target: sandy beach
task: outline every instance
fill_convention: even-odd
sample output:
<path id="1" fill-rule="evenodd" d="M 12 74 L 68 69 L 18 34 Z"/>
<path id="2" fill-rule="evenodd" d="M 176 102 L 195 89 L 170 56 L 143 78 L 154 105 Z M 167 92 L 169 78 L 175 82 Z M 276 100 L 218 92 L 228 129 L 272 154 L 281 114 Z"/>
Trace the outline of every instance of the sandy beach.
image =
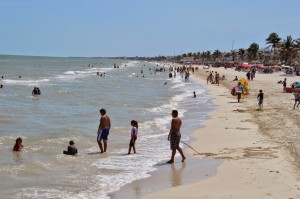
<path id="1" fill-rule="evenodd" d="M 192 77 L 192 79 L 206 85 L 206 78 L 210 71 L 218 71 L 221 77 L 224 74 L 227 80 L 221 82 L 220 86 L 213 84 L 208 84 L 206 87 L 213 99 L 214 104 L 217 106 L 217 110 L 210 114 L 210 119 L 204 123 L 205 127 L 194 132 L 193 135 L 197 140 L 191 144 L 196 149 L 202 154 L 198 155 L 193 151 L 188 149 L 188 152 L 199 158 L 208 157 L 223 160 L 222 164 L 218 167 L 216 175 L 192 184 L 175 187 L 156 192 L 145 196 L 144 199 L 161 198 L 205 198 L 209 199 L 218 198 L 226 199 L 255 198 L 281 198 L 293 199 L 300 198 L 299 165 L 298 161 L 299 143 L 300 134 L 299 130 L 300 122 L 299 117 L 300 113 L 299 109 L 293 110 L 294 98 L 291 93 L 283 93 L 282 84 L 277 84 L 277 81 L 287 78 L 288 85 L 293 82 L 300 79 L 298 76 L 287 76 L 282 72 L 271 74 L 256 74 L 254 81 L 250 82 L 251 94 L 246 97 L 242 97 L 241 103 L 237 103 L 237 99 L 230 94 L 230 89 L 237 84 L 232 81 L 236 75 L 239 78 L 245 77 L 246 72 L 239 72 L 232 69 L 216 68 L 204 69 L 201 65 Z M 263 111 L 259 111 L 255 110 L 258 108 L 256 99 L 260 89 L 262 89 L 265 95 Z"/>

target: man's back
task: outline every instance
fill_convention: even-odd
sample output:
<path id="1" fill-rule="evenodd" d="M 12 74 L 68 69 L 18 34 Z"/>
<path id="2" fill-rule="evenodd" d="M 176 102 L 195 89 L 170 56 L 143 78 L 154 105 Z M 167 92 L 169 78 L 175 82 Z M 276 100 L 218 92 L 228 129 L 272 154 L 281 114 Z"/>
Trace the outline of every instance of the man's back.
<path id="1" fill-rule="evenodd" d="M 171 130 L 172 133 L 176 133 L 180 132 L 180 128 L 182 123 L 181 119 L 178 117 L 172 119 Z"/>
<path id="2" fill-rule="evenodd" d="M 100 125 L 101 129 L 106 129 L 110 128 L 110 119 L 106 114 L 102 116 L 101 119 L 101 124 Z"/>

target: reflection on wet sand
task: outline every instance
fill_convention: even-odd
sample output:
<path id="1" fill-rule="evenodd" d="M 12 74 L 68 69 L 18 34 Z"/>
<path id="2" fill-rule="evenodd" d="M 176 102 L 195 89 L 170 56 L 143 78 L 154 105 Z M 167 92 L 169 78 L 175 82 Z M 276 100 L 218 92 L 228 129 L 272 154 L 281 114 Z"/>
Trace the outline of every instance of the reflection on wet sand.
<path id="1" fill-rule="evenodd" d="M 122 187 L 120 191 L 114 192 L 109 195 L 111 199 L 120 199 L 125 198 L 138 199 L 149 193 L 157 192 L 163 189 L 178 186 L 195 182 L 209 177 L 215 174 L 217 168 L 221 163 L 221 161 L 207 158 L 202 159 L 198 158 L 191 158 L 183 163 L 177 161 L 173 164 L 160 163 L 154 166 L 159 170 L 150 173 L 151 177 L 135 181 Z"/>
<path id="2" fill-rule="evenodd" d="M 182 185 L 182 178 L 181 180 L 183 171 L 184 170 L 186 166 L 186 162 L 181 163 L 183 164 L 177 164 L 179 165 L 172 164 L 171 167 L 172 171 L 172 175 L 170 176 L 172 176 L 171 183 L 172 181 L 172 186 L 177 186 Z"/>

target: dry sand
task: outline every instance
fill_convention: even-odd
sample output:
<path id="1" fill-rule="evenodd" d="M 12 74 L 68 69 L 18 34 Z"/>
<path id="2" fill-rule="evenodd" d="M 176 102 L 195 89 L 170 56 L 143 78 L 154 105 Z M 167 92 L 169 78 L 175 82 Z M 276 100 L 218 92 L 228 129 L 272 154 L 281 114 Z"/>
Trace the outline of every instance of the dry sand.
<path id="1" fill-rule="evenodd" d="M 188 150 L 188 152 L 198 158 L 209 157 L 213 159 L 220 159 L 224 161 L 218 168 L 216 175 L 192 184 L 184 185 L 163 190 L 145 196 L 144 199 L 170 198 L 225 199 L 251 199 L 255 198 L 264 199 L 300 199 L 299 167 L 300 139 L 300 108 L 293 111 L 294 98 L 292 94 L 282 92 L 282 85 L 276 82 L 287 78 L 288 85 L 294 81 L 300 81 L 300 77 L 295 77 L 286 76 L 281 72 L 273 74 L 257 74 L 253 82 L 250 82 L 251 94 L 247 97 L 243 97 L 240 103 L 236 103 L 238 99 L 230 94 L 230 89 L 237 83 L 232 81 L 235 76 L 241 77 L 245 77 L 245 72 L 238 72 L 231 69 L 217 68 L 204 69 L 200 65 L 200 70 L 196 71 L 192 78 L 200 83 L 205 84 L 208 71 L 219 71 L 220 75 L 225 75 L 227 80 L 221 82 L 220 86 L 210 84 L 206 86 L 213 99 L 214 104 L 217 106 L 217 110 L 210 114 L 210 119 L 204 123 L 205 127 L 194 132 L 193 135 L 197 140 L 191 146 L 201 152 L 201 155 L 195 155 L 192 150 Z M 256 111 L 257 107 L 257 102 L 256 97 L 261 88 L 265 94 L 263 111 Z"/>

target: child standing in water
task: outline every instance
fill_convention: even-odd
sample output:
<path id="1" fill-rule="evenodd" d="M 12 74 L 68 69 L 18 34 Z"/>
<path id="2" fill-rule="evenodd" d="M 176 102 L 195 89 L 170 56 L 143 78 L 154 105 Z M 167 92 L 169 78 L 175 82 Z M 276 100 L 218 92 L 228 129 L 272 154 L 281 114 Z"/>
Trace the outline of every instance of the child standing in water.
<path id="1" fill-rule="evenodd" d="M 129 147 L 128 156 L 131 152 L 131 148 L 133 148 L 134 153 L 136 153 L 135 144 L 136 138 L 137 140 L 138 126 L 138 122 L 134 120 L 132 120 L 131 123 L 132 128 L 131 131 L 131 139 L 129 145 Z"/>
<path id="2" fill-rule="evenodd" d="M 13 148 L 13 151 L 21 151 L 23 147 L 22 142 L 22 138 L 20 137 L 16 139 L 16 142 Z"/>

